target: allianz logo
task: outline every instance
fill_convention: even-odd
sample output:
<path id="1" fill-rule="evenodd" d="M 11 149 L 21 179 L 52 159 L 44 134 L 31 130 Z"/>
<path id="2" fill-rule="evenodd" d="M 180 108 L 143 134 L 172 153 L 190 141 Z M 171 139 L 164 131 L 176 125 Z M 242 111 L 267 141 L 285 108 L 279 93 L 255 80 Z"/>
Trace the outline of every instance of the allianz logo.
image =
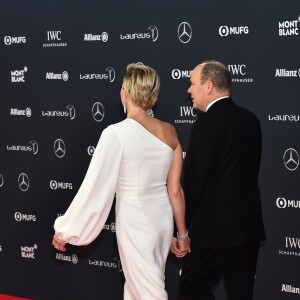
<path id="1" fill-rule="evenodd" d="M 287 21 L 279 22 L 279 36 L 286 36 L 299 35 L 298 26 L 298 20 L 295 20 L 291 21 Z"/>
<path id="2" fill-rule="evenodd" d="M 268 115 L 268 120 L 271 121 L 289 121 L 294 122 L 292 121 L 296 122 L 300 120 L 300 115 Z"/>
<path id="3" fill-rule="evenodd" d="M 108 67 L 105 69 L 106 73 L 96 73 L 84 74 L 80 74 L 80 79 L 83 80 L 95 80 L 93 79 L 100 80 L 109 80 L 109 82 L 113 82 L 115 79 L 115 72 L 114 68 L 110 67 Z"/>
<path id="4" fill-rule="evenodd" d="M 69 75 L 67 71 L 63 71 L 62 73 L 58 73 L 48 72 L 46 74 L 46 79 L 49 80 L 59 80 L 68 81 L 69 77 Z"/>
<path id="5" fill-rule="evenodd" d="M 284 292 L 298 294 L 300 294 L 300 288 L 296 287 L 294 287 L 291 285 L 286 284 L 282 284 L 282 286 L 281 291 Z"/>
<path id="6" fill-rule="evenodd" d="M 56 260 L 66 261 L 68 262 L 72 262 L 73 264 L 77 264 L 79 260 L 77 255 L 75 254 L 74 254 L 71 256 L 65 255 L 61 253 L 56 253 Z"/>
<path id="7" fill-rule="evenodd" d="M 300 208 L 300 200 L 288 200 L 282 197 L 278 197 L 276 200 L 276 204 L 278 208 Z"/>
<path id="8" fill-rule="evenodd" d="M 14 216 L 15 220 L 19 222 L 22 221 L 29 221 L 36 222 L 36 220 L 37 220 L 35 215 L 24 214 L 19 212 L 15 212 Z"/>
<path id="9" fill-rule="evenodd" d="M 108 34 L 106 32 L 102 32 L 104 33 L 98 35 L 90 34 L 84 34 L 84 41 L 100 41 L 107 42 L 108 38 Z"/>
<path id="10" fill-rule="evenodd" d="M 45 117 L 70 117 L 70 120 L 73 120 L 75 118 L 76 114 L 76 113 L 75 109 L 73 105 L 69 105 L 66 107 L 66 111 L 61 111 L 55 110 L 49 111 L 51 110 L 44 111 L 43 109 L 42 114 L 42 116 Z"/>
<path id="11" fill-rule="evenodd" d="M 154 42 L 158 39 L 158 35 L 159 35 L 157 27 L 153 25 L 152 25 L 148 27 L 148 31 L 150 32 L 138 33 L 132 33 L 120 34 L 120 39 L 122 40 L 126 40 L 143 39 L 152 39 L 153 43 Z"/>
<path id="12" fill-rule="evenodd" d="M 104 230 L 112 230 L 110 231 L 115 232 L 115 223 L 114 222 L 110 224 L 105 224 L 103 227 Z"/>
<path id="13" fill-rule="evenodd" d="M 285 247 L 288 248 L 296 248 L 300 249 L 300 240 L 299 238 L 289 237 L 285 237 Z"/>
<path id="14" fill-rule="evenodd" d="M 61 189 L 68 190 L 72 190 L 73 188 L 72 183 L 62 182 L 58 182 L 55 180 L 51 180 L 50 183 L 50 188 L 53 190 Z"/>
<path id="15" fill-rule="evenodd" d="M 280 69 L 276 69 L 275 76 L 276 77 L 300 77 L 300 68 L 297 70 L 292 70 Z"/>
<path id="16" fill-rule="evenodd" d="M 24 145 L 7 145 L 7 150 L 10 151 L 17 151 L 32 152 L 35 156 L 38 152 L 38 143 L 34 140 L 32 140 L 28 143 L 31 144 L 26 146 Z"/>
<path id="17" fill-rule="evenodd" d="M 187 70 L 173 69 L 171 73 L 172 78 L 176 80 L 184 78 L 190 78 L 192 73 L 192 70 Z"/>
<path id="18" fill-rule="evenodd" d="M 23 70 L 17 70 L 11 71 L 11 82 L 23 82 L 24 84 L 25 80 L 25 72 L 29 71 L 27 70 L 29 69 L 25 66 Z"/>
<path id="19" fill-rule="evenodd" d="M 15 108 L 11 108 L 10 111 L 10 115 L 23 116 L 31 117 L 32 113 L 32 112 L 31 108 L 27 108 L 22 110 Z"/>

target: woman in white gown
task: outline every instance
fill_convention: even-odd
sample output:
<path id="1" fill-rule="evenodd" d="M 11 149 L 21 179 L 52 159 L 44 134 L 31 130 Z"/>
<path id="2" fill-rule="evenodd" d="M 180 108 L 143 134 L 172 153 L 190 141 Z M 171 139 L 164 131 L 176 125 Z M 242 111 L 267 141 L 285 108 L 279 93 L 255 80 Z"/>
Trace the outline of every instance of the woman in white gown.
<path id="1" fill-rule="evenodd" d="M 179 237 L 178 246 L 183 256 L 190 251 L 189 240 L 184 220 L 185 210 L 184 197 L 180 182 L 182 162 L 182 150 L 174 127 L 157 119 L 147 115 L 147 110 L 154 105 L 158 97 L 160 82 L 159 78 L 155 71 L 150 67 L 131 64 L 127 68 L 120 95 L 124 109 L 127 114 L 127 119 L 119 123 L 109 126 L 103 131 L 83 182 L 73 201 L 64 215 L 56 219 L 54 226 L 55 232 L 52 243 L 59 251 L 65 251 L 65 244 L 86 245 L 90 243 L 97 237 L 104 225 L 109 213 L 116 193 L 116 233 L 120 257 L 126 281 L 124 288 L 124 300 L 154 300 L 169 299 L 165 290 L 164 275 L 166 261 L 172 240 L 173 230 L 173 215 L 177 228 Z"/>

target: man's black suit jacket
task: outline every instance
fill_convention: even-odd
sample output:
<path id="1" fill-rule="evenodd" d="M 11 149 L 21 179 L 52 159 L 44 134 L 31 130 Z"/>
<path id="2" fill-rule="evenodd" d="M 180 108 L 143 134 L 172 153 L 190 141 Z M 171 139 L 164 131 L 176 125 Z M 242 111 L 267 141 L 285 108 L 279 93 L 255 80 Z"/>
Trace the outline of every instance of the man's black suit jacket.
<path id="1" fill-rule="evenodd" d="M 224 98 L 213 104 L 206 113 L 201 114 L 199 118 L 193 125 L 187 151 L 184 175 L 184 188 L 187 210 L 187 222 L 192 246 L 207 247 L 223 247 L 241 245 L 261 241 L 265 239 L 258 182 L 258 175 L 260 166 L 262 137 L 260 123 L 257 117 L 249 111 L 236 105 L 230 98 Z"/>

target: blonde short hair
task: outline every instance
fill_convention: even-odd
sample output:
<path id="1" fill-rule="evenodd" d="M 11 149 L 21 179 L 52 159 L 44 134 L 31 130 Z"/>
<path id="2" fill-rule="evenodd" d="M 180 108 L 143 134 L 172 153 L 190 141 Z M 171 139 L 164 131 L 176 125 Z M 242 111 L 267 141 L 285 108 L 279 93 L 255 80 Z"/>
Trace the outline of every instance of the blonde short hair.
<path id="1" fill-rule="evenodd" d="M 128 94 L 132 102 L 136 105 L 146 110 L 152 108 L 156 102 L 159 94 L 160 83 L 160 79 L 155 70 L 150 67 L 143 65 L 129 64 L 125 75 L 123 79 L 123 87 Z"/>

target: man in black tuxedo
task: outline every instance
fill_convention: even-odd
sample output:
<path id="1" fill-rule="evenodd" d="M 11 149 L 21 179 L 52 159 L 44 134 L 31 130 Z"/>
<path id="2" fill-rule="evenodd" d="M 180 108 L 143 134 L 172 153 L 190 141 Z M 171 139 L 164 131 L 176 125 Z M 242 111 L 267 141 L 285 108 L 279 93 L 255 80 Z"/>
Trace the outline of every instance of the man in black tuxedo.
<path id="1" fill-rule="evenodd" d="M 218 61 L 206 61 L 195 68 L 191 77 L 191 85 L 188 91 L 191 95 L 194 107 L 204 112 L 193 125 L 187 151 L 184 178 L 184 187 L 187 210 L 187 223 L 191 240 L 191 253 L 184 257 L 179 289 L 179 300 L 206 300 L 215 299 L 213 294 L 210 290 L 219 280 L 223 273 L 228 300 L 248 300 L 252 299 L 259 245 L 265 238 L 258 182 L 258 175 L 260 166 L 262 137 L 260 123 L 257 117 L 249 111 L 235 104 L 230 97 L 231 76 L 226 66 Z M 183 256 L 176 247 L 176 238 L 171 248 L 174 253 Z"/>

